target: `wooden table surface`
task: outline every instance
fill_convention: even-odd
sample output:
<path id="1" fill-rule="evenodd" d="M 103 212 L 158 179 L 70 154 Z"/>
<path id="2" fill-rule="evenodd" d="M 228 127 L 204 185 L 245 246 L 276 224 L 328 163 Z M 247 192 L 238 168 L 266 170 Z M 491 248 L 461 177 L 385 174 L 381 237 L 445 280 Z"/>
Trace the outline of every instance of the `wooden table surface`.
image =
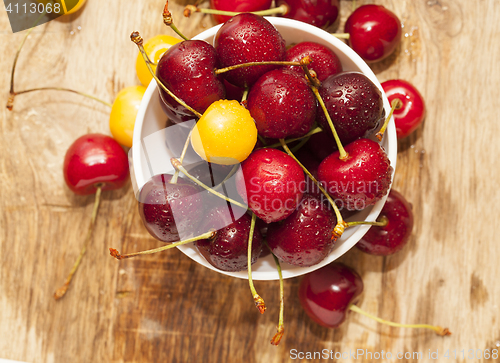
<path id="1" fill-rule="evenodd" d="M 160 245 L 144 230 L 130 184 L 123 190 L 105 193 L 91 246 L 67 296 L 57 303 L 51 295 L 62 282 L 79 252 L 92 209 L 93 197 L 75 197 L 64 184 L 61 166 L 66 149 L 80 135 L 90 132 L 109 133 L 107 107 L 76 95 L 58 92 L 35 93 L 17 97 L 13 113 L 3 108 L 0 120 L 0 358 L 31 362 L 282 362 L 294 361 L 294 352 L 319 352 L 325 349 L 344 354 L 343 362 L 375 362 L 381 359 L 348 356 L 359 348 L 372 353 L 422 353 L 421 359 L 413 358 L 400 361 L 478 362 L 471 354 L 500 347 L 500 322 L 499 243 L 495 232 L 500 216 L 499 109 L 500 61 L 500 0 L 377 0 L 397 14 L 404 24 L 403 41 L 396 55 L 372 67 L 381 81 L 396 78 L 408 79 L 421 91 L 427 103 L 426 123 L 400 145 L 394 186 L 413 204 L 416 225 L 408 247 L 392 257 L 371 257 L 353 249 L 340 259 L 360 272 L 366 286 L 360 307 L 387 319 L 402 322 L 428 322 L 449 327 L 454 335 L 443 338 L 427 331 L 390 328 L 353 313 L 342 327 L 333 331 L 314 324 L 303 312 L 297 298 L 298 279 L 285 280 L 285 336 L 278 348 L 269 344 L 278 320 L 278 282 L 255 282 L 269 309 L 262 317 L 255 308 L 245 280 L 234 279 L 207 270 L 175 250 L 153 256 L 119 262 L 109 257 L 108 246 L 124 251 L 147 249 Z M 123 87 L 138 84 L 134 68 L 137 51 L 128 36 L 136 28 L 146 39 L 160 33 L 174 34 L 161 23 L 162 0 L 88 1 L 82 11 L 36 28 L 26 43 L 18 63 L 16 90 L 53 85 L 74 88 L 111 102 Z M 5 11 L 0 11 L 2 105 L 7 101 L 11 68 L 15 52 L 25 32 L 12 34 Z M 182 18 L 183 2 L 170 1 L 176 23 L 189 37 L 214 24 L 210 17 L 197 14 L 190 19 Z M 352 1 L 342 1 L 341 29 L 352 8 Z M 429 351 L 439 353 L 439 360 L 429 360 Z M 357 5 L 374 2 L 357 0 Z"/>

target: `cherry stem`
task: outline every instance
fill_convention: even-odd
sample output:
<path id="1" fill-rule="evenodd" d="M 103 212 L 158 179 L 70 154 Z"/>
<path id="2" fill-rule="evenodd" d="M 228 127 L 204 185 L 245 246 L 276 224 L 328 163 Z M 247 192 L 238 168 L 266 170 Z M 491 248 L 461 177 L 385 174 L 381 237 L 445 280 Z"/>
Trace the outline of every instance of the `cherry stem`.
<path id="1" fill-rule="evenodd" d="M 279 322 L 277 328 L 277 333 L 272 337 L 271 344 L 276 346 L 279 344 L 284 333 L 284 283 L 281 266 L 279 260 L 275 255 L 271 253 L 274 259 L 277 269 L 279 275 L 280 287 L 280 301 Z"/>
<path id="2" fill-rule="evenodd" d="M 157 248 L 128 254 L 121 255 L 118 250 L 111 248 L 109 250 L 111 255 L 118 260 L 135 257 L 141 255 L 153 254 L 159 252 L 173 248 L 182 245 L 194 242 L 198 240 L 207 239 L 211 239 L 215 237 L 216 233 L 217 232 L 212 230 L 203 234 L 181 241 L 177 242 Z"/>
<path id="3" fill-rule="evenodd" d="M 208 191 L 213 194 L 231 203 L 241 207 L 248 210 L 248 206 L 234 200 L 224 195 L 209 187 L 190 174 L 189 173 L 176 158 L 171 158 L 171 163 L 174 167 L 176 169 L 183 173 L 187 177 L 195 183 Z"/>
<path id="4" fill-rule="evenodd" d="M 408 328 L 418 328 L 429 329 L 435 331 L 438 335 L 443 336 L 452 335 L 448 328 L 443 328 L 439 326 L 435 326 L 426 324 L 402 324 L 384 320 L 380 318 L 368 313 L 353 304 L 349 306 L 350 310 L 354 311 L 372 319 L 380 323 L 391 326 L 395 327 Z"/>
<path id="5" fill-rule="evenodd" d="M 359 221 L 347 222 L 348 227 L 351 227 L 361 225 L 367 225 L 383 227 L 387 226 L 387 225 L 389 222 L 388 218 L 386 216 L 382 216 L 377 220 L 379 221 Z"/>
<path id="6" fill-rule="evenodd" d="M 158 78 L 148 62 L 149 57 L 145 51 L 143 45 L 143 39 L 140 35 L 138 31 L 134 31 L 131 35 L 131 39 L 138 47 L 146 63 L 146 65 L 150 73 L 153 77 L 159 86 L 172 97 L 176 101 L 185 107 L 199 118 L 202 116 L 201 114 L 188 105 L 181 99 L 178 97 L 163 84 Z"/>
<path id="7" fill-rule="evenodd" d="M 309 137 L 302 139 L 298 144 L 291 149 L 292 152 L 295 153 L 299 150 L 309 141 L 310 137 Z"/>
<path id="8" fill-rule="evenodd" d="M 312 130 L 308 132 L 308 133 L 301 137 L 289 139 L 286 139 L 283 141 L 287 144 L 300 140 L 302 140 L 320 132 L 324 132 L 322 131 L 324 130 L 319 127 L 317 127 Z M 280 143 L 276 143 L 269 146 L 267 147 L 273 148 L 281 146 L 281 143 L 279 142 Z"/>
<path id="9" fill-rule="evenodd" d="M 43 88 L 38 88 L 20 91 L 18 92 L 11 92 L 11 96 L 9 99 L 7 106 L 8 109 L 11 110 L 13 109 L 13 105 L 14 97 L 18 95 L 24 94 L 36 91 L 45 91 L 49 90 L 56 91 L 61 91 L 74 93 L 83 96 L 101 103 L 111 108 L 112 108 L 112 104 L 108 102 L 102 100 L 94 96 L 78 91 L 72 89 L 57 87 L 41 87 Z"/>
<path id="10" fill-rule="evenodd" d="M 189 132 L 189 133 L 185 143 L 179 159 L 180 164 L 182 165 L 184 159 L 187 152 L 187 151 L 193 130 L 194 128 Z M 172 184 L 176 184 L 178 179 L 179 170 L 177 169 L 176 169 L 172 178 L 170 182 Z"/>
<path id="11" fill-rule="evenodd" d="M 310 85 L 310 86 L 318 101 L 325 115 L 329 125 L 331 129 L 335 140 L 340 154 L 339 158 L 341 159 L 339 160 L 344 160 L 348 158 L 348 154 L 345 150 L 342 144 L 331 119 L 328 111 L 321 96 L 316 86 Z"/>
<path id="12" fill-rule="evenodd" d="M 16 53 L 13 64 L 11 74 L 10 93 L 12 96 L 15 92 L 14 91 L 14 79 L 15 71 L 18 59 L 21 51 L 27 39 L 33 30 L 38 24 L 38 23 L 46 13 L 47 12 L 43 12 L 36 20 L 31 28 L 27 31 L 16 52 Z"/>
<path id="13" fill-rule="evenodd" d="M 380 142 L 388 126 L 390 120 L 392 116 L 395 109 L 398 109 L 402 107 L 402 102 L 401 100 L 397 98 L 391 103 L 391 109 L 388 116 L 385 121 L 382 127 L 376 135 L 377 138 Z"/>
<path id="14" fill-rule="evenodd" d="M 341 237 L 344 231 L 348 226 L 346 222 L 344 221 L 339 209 L 335 203 L 330 196 L 318 181 L 299 160 L 295 156 L 290 150 L 286 144 L 283 139 L 280 139 L 281 146 L 282 146 L 286 153 L 294 159 L 308 176 L 315 184 L 325 196 L 332 206 L 336 215 L 337 219 L 337 223 L 332 234 L 332 239 L 336 240 Z"/>
<path id="15" fill-rule="evenodd" d="M 309 81 L 310 85 L 312 85 L 317 88 L 321 86 L 321 82 L 318 80 L 315 72 L 309 70 L 308 66 L 311 62 L 311 60 L 309 56 L 305 56 L 307 57 L 302 58 L 300 62 L 300 64 L 306 76 Z"/>
<path id="16" fill-rule="evenodd" d="M 163 18 L 164 24 L 168 26 L 178 35 L 185 40 L 189 40 L 175 25 L 173 22 L 172 14 L 171 13 L 168 9 L 168 0 L 167 0 L 164 9 L 163 14 Z"/>
<path id="17" fill-rule="evenodd" d="M 94 204 L 90 223 L 84 243 L 79 255 L 66 279 L 65 283 L 61 287 L 57 289 L 53 296 L 55 300 L 61 299 L 66 293 L 72 280 L 72 279 L 81 263 L 91 239 L 100 203 L 102 188 L 103 184 L 98 184 L 96 191 Z"/>
<path id="18" fill-rule="evenodd" d="M 268 65 L 272 65 L 293 66 L 301 66 L 300 62 L 282 61 L 262 61 L 260 62 L 251 62 L 238 64 L 223 68 L 217 69 L 215 70 L 215 74 L 217 75 L 228 72 L 232 70 L 253 66 Z"/>
<path id="19" fill-rule="evenodd" d="M 194 12 L 198 12 L 206 14 L 220 15 L 225 16 L 229 16 L 231 17 L 239 14 L 242 12 L 235 12 L 219 10 L 215 9 L 199 8 L 194 5 L 187 5 L 185 8 L 183 13 L 185 17 L 190 17 Z M 282 6 L 265 10 L 257 11 L 251 13 L 253 14 L 263 16 L 276 15 L 282 15 L 286 14 L 289 10 L 288 6 L 284 5 L 280 5 Z"/>
<path id="20" fill-rule="evenodd" d="M 246 107 L 246 103 L 249 91 L 249 87 L 246 87 L 242 95 L 242 98 L 240 103 Z"/>
<path id="21" fill-rule="evenodd" d="M 248 277 L 249 285 L 256 307 L 262 315 L 266 310 L 266 306 L 264 301 L 257 292 L 254 286 L 252 278 L 251 259 L 252 261 L 252 241 L 255 228 L 256 216 L 253 212 L 252 216 L 248 241 L 248 252 L 247 254 L 248 258 L 247 262 L 248 268 Z"/>

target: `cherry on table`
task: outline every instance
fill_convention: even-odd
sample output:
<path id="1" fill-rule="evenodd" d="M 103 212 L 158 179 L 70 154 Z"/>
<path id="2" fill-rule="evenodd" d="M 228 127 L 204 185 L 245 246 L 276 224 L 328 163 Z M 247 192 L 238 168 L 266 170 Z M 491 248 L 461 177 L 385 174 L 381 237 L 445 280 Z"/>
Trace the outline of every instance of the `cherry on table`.
<path id="1" fill-rule="evenodd" d="M 403 248 L 407 243 L 412 231 L 413 225 L 413 214 L 411 204 L 398 192 L 391 188 L 385 204 L 378 218 L 379 221 L 386 220 L 386 226 L 372 226 L 356 245 L 360 250 L 369 254 L 383 256 L 394 254 Z"/>
<path id="2" fill-rule="evenodd" d="M 64 284 L 54 293 L 54 297 L 57 301 L 66 294 L 73 277 L 77 270 L 85 253 L 91 238 L 95 223 L 100 202 L 101 191 L 118 189 L 124 186 L 128 179 L 129 172 L 128 163 L 128 157 L 120 145 L 112 138 L 106 135 L 98 134 L 87 134 L 74 141 L 67 151 L 64 159 L 63 172 L 66 184 L 75 194 L 84 195 L 95 194 L 95 200 L 90 223 L 84 243 L 79 256 L 76 261 Z"/>
<path id="3" fill-rule="evenodd" d="M 410 83 L 404 80 L 398 79 L 385 81 L 381 84 L 388 99 L 391 105 L 395 102 L 399 102 L 393 113 L 398 140 L 404 138 L 413 133 L 418 126 L 422 123 L 425 116 L 425 103 L 419 91 Z"/>
<path id="4" fill-rule="evenodd" d="M 350 15 L 345 24 L 345 33 L 349 33 L 349 44 L 355 52 L 363 58 L 367 62 L 374 62 L 382 60 L 392 54 L 401 41 L 401 22 L 395 14 L 383 6 L 371 4 L 367 4 L 359 7 Z"/>
<path id="5" fill-rule="evenodd" d="M 363 281 L 357 272 L 343 264 L 335 262 L 305 275 L 300 282 L 299 293 L 299 299 L 302 306 L 309 317 L 317 323 L 325 327 L 332 328 L 337 328 L 344 322 L 350 305 L 355 303 L 363 290 Z"/>

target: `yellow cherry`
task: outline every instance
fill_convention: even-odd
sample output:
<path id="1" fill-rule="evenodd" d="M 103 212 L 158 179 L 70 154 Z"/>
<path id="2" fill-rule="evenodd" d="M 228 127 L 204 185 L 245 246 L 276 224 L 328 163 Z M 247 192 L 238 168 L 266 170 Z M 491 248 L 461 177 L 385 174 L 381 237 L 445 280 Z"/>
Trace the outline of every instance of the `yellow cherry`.
<path id="1" fill-rule="evenodd" d="M 112 106 L 109 123 L 110 129 L 114 139 L 121 144 L 127 147 L 132 147 L 133 132 L 136 118 L 141 102 L 146 90 L 146 88 L 142 86 L 133 86 L 122 89 L 118 94 Z"/>
<path id="2" fill-rule="evenodd" d="M 233 100 L 219 100 L 210 105 L 194 127 L 191 137 L 191 144 L 196 153 L 206 161 L 224 165 L 233 165 L 243 161 L 250 155 L 257 141 L 257 129 L 255 123 L 248 110 L 238 102 Z"/>
<path id="3" fill-rule="evenodd" d="M 144 47 L 146 53 L 152 62 L 157 63 L 165 51 L 169 49 L 173 45 L 180 42 L 181 40 L 171 36 L 167 35 L 158 35 L 145 42 Z M 139 79 L 142 84 L 147 87 L 153 78 L 147 67 L 147 66 L 141 54 L 139 53 L 136 60 L 136 72 Z M 155 73 L 156 70 L 156 66 L 152 65 L 152 68 Z"/>
<path id="4" fill-rule="evenodd" d="M 53 13 L 57 13 L 61 14 L 64 13 L 64 15 L 72 14 L 76 12 L 85 4 L 86 0 L 78 0 L 78 2 L 75 0 L 61 0 L 61 2 L 56 1 L 52 0 L 37 0 L 38 3 L 45 5 L 44 9 L 48 14 Z M 74 7 L 68 10 L 70 6 Z M 64 12 L 66 8 L 66 12 Z"/>

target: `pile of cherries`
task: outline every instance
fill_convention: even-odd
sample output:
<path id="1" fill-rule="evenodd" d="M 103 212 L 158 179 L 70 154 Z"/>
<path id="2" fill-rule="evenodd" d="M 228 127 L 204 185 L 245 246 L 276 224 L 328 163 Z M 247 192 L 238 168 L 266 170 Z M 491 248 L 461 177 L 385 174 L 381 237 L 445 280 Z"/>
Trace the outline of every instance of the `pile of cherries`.
<path id="1" fill-rule="evenodd" d="M 268 247 L 275 258 L 280 272 L 280 261 L 303 267 L 317 265 L 331 252 L 336 240 L 346 228 L 367 222 L 345 222 L 343 215 L 369 207 L 384 197 L 390 189 L 392 168 L 385 152 L 375 137 L 380 139 L 393 112 L 398 124 L 398 136 L 404 137 L 414 130 L 423 119 L 423 102 L 416 89 L 411 99 L 406 92 L 395 91 L 402 84 L 412 88 L 408 83 L 396 81 L 384 87 L 391 102 L 391 115 L 385 114 L 380 90 L 362 73 L 344 71 L 337 55 L 329 48 L 313 42 L 304 42 L 288 47 L 281 35 L 267 19 L 253 13 L 241 13 L 230 18 L 218 29 L 213 46 L 202 40 L 186 40 L 172 46 L 159 60 L 155 75 L 164 111 L 174 125 L 195 119 L 196 124 L 186 140 L 185 149 L 190 145 L 203 160 L 200 168 L 184 169 L 181 158 L 171 161 L 177 173 L 157 175 L 142 188 L 139 195 L 139 209 L 146 228 L 157 239 L 175 244 L 153 250 L 123 255 L 112 249 L 112 255 L 120 259 L 158 251 L 194 241 L 201 254 L 216 268 L 226 271 L 249 270 L 249 279 L 257 306 L 262 310 L 263 302 L 252 287 L 250 267 Z M 303 278 L 299 295 L 306 311 L 316 321 L 330 327 L 337 327 L 344 319 L 346 308 L 357 309 L 352 303 L 362 290 L 361 277 L 347 267 L 334 263 Z M 399 20 L 385 8 L 377 6 L 361 6 L 346 23 L 355 48 L 367 60 L 373 61 L 385 58 L 396 49 L 401 33 Z M 402 249 L 411 233 L 413 220 L 410 204 L 398 193 L 392 190 L 379 219 L 357 246 L 365 252 L 380 255 L 387 255 Z M 211 203 L 203 203 L 200 194 L 205 188 L 211 194 L 220 181 L 225 181 L 234 170 L 230 166 L 240 164 L 242 169 L 235 179 L 240 198 L 236 201 L 217 194 Z M 356 37 L 363 29 L 358 20 L 369 21 L 369 16 L 381 17 L 385 28 L 379 31 L 393 38 L 390 42 L 370 34 Z M 140 34 L 133 32 L 132 38 L 150 65 Z M 412 107 L 416 96 L 420 99 L 420 114 L 402 111 Z M 192 237 L 180 242 L 179 230 L 184 230 L 191 226 Z M 227 209 L 228 201 L 249 209 L 235 212 Z M 281 323 L 272 342 L 277 345 L 284 331 Z M 337 285 L 339 293 L 329 296 L 326 291 Z M 385 19 L 396 19 L 395 33 Z M 431 327 L 442 335 L 449 332 L 438 327 Z M 325 311 L 339 316 L 332 319 Z"/>
<path id="2" fill-rule="evenodd" d="M 196 124 L 185 141 L 184 154 L 189 145 L 204 160 L 197 165 L 184 168 L 183 157 L 171 161 L 177 172 L 153 176 L 139 192 L 139 212 L 146 228 L 156 239 L 170 244 L 158 249 L 123 255 L 111 248 L 111 255 L 120 259 L 158 251 L 193 242 L 210 264 L 224 271 L 248 270 L 250 286 L 257 306 L 263 313 L 265 305 L 251 283 L 251 266 L 262 255 L 273 254 L 281 277 L 280 261 L 303 267 L 316 265 L 328 256 L 344 229 L 367 222 L 345 222 L 344 218 L 381 200 L 389 192 L 393 170 L 385 152 L 379 143 L 389 119 L 394 115 L 398 138 L 406 137 L 418 127 L 424 116 L 424 103 L 418 91 L 407 82 L 399 80 L 384 82 L 383 87 L 392 107 L 391 114 L 385 114 L 380 90 L 364 74 L 344 71 L 337 55 L 329 48 L 313 42 L 304 42 L 288 46 L 273 25 L 259 14 L 242 13 L 229 18 L 215 17 L 224 23 L 217 33 L 213 46 L 204 41 L 157 36 L 144 44 L 137 32 L 131 35 L 141 52 L 136 64 L 137 74 L 143 85 L 124 89 L 111 106 L 110 129 L 115 139 L 97 134 L 82 135 L 68 150 L 64 164 L 64 177 L 70 189 L 78 194 L 96 194 L 96 201 L 84 247 L 64 286 L 55 293 L 56 300 L 64 295 L 86 249 L 96 218 L 101 191 L 120 188 L 126 183 L 128 168 L 126 154 L 117 142 L 130 148 L 137 108 L 148 84 L 154 77 L 158 84 L 163 108 L 171 122 L 177 124 L 195 120 Z M 302 278 L 299 296 L 304 309 L 317 323 L 335 328 L 344 320 L 347 309 L 360 311 L 354 304 L 364 285 L 356 272 L 337 262 Z M 387 57 L 398 47 L 402 25 L 393 13 L 381 6 L 365 5 L 355 10 L 346 22 L 349 44 L 367 62 L 378 61 Z M 411 207 L 401 194 L 391 190 L 381 215 L 357 246 L 366 253 L 387 255 L 399 251 L 409 239 L 413 224 Z M 276 4 L 282 15 L 325 28 L 337 23 L 339 12 L 339 0 L 318 1 L 278 0 Z M 233 2 L 211 0 L 212 8 L 238 12 L 267 10 L 271 2 L 266 0 L 237 4 Z M 241 171 L 236 176 L 237 201 L 217 192 L 241 162 Z M 278 332 L 271 342 L 277 345 L 283 333 L 282 308 Z M 15 95 L 41 89 L 15 92 L 12 83 L 10 109 Z M 443 335 L 449 332 L 444 328 L 425 326 Z M 180 242 L 181 232 L 190 231 L 190 237 Z M 281 308 L 283 304 L 283 282 L 281 278 Z M 169 13 L 166 5 L 164 14 L 166 20 Z"/>

